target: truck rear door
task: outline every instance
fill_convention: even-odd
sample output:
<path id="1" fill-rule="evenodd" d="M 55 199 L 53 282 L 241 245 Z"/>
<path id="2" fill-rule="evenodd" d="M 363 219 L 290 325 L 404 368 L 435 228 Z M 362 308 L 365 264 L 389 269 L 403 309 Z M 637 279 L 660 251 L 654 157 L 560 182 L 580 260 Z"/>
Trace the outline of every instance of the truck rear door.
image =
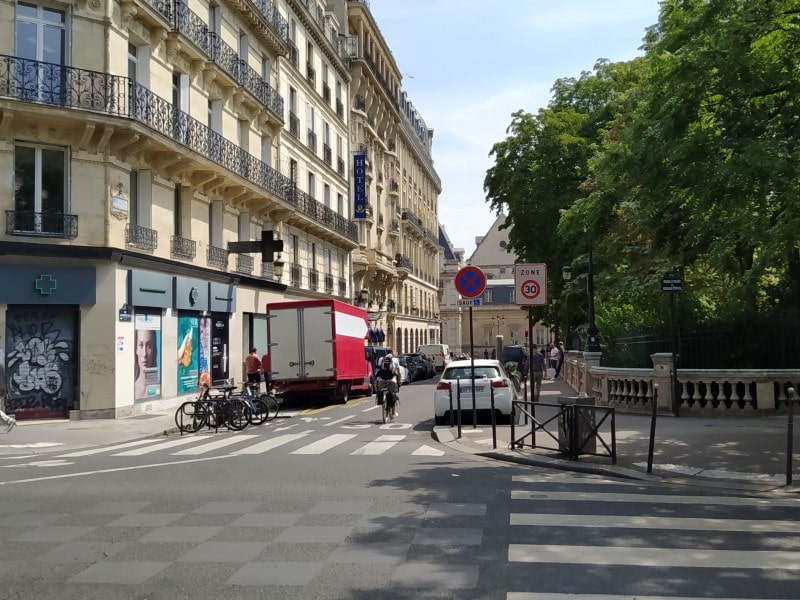
<path id="1" fill-rule="evenodd" d="M 278 380 L 286 380 L 316 378 L 330 378 L 333 374 L 333 354 L 332 350 L 333 328 L 333 320 L 329 306 L 283 308 L 271 310 L 269 316 L 269 326 L 271 369 L 272 378 Z"/>

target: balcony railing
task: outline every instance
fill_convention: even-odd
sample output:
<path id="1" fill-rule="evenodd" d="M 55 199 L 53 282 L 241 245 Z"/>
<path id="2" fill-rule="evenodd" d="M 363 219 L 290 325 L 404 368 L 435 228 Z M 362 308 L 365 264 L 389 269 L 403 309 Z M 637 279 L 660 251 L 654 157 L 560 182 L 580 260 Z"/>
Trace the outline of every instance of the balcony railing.
<path id="1" fill-rule="evenodd" d="M 316 153 L 317 149 L 317 134 L 313 131 L 309 129 L 307 132 L 307 145 L 312 151 Z"/>
<path id="2" fill-rule="evenodd" d="M 20 235 L 50 237 L 58 237 L 74 239 L 78 234 L 78 216 L 58 213 L 45 213 L 41 212 L 6 210 L 6 216 L 7 220 L 6 233 L 12 235 Z"/>
<path id="3" fill-rule="evenodd" d="M 331 166 L 332 162 L 332 148 L 327 144 L 323 144 L 323 160 L 327 165 Z"/>
<path id="4" fill-rule="evenodd" d="M 157 249 L 158 232 L 149 228 L 137 225 L 128 224 L 126 227 L 126 245 L 144 250 L 151 251 Z"/>
<path id="5" fill-rule="evenodd" d="M 324 279 L 324 289 L 326 294 L 332 294 L 334 289 L 334 279 L 332 275 L 325 274 Z"/>
<path id="6" fill-rule="evenodd" d="M 236 264 L 235 271 L 240 273 L 251 274 L 254 269 L 254 257 L 246 254 L 238 254 L 236 258 Z"/>
<path id="7" fill-rule="evenodd" d="M 397 267 L 406 270 L 410 272 L 413 271 L 413 267 L 412 263 L 410 259 L 407 255 L 400 255 L 399 253 L 396 257 L 396 263 Z"/>
<path id="8" fill-rule="evenodd" d="M 329 216 L 324 205 L 310 200 L 319 206 L 310 205 L 308 198 L 300 197 L 292 180 L 203 124 L 144 87 L 126 77 L 4 55 L 0 55 L 0 96 L 33 103 L 52 105 L 132 119 L 169 138 L 200 155 L 215 162 L 232 173 L 295 207 L 309 217 L 322 216 L 326 226 L 353 241 L 358 241 L 358 231 L 355 223 L 346 219 Z"/>
<path id="9" fill-rule="evenodd" d="M 309 289 L 313 291 L 317 291 L 319 287 L 319 271 L 313 269 L 309 269 Z"/>
<path id="10" fill-rule="evenodd" d="M 227 249 L 217 247 L 209 245 L 207 248 L 207 263 L 209 266 L 213 266 L 224 269 L 227 269 L 228 265 L 228 258 L 229 254 Z"/>
<path id="11" fill-rule="evenodd" d="M 347 283 L 345 279 L 343 278 L 339 278 L 338 281 L 338 292 L 339 296 L 344 297 L 346 297 L 347 293 Z"/>
<path id="12" fill-rule="evenodd" d="M 192 260 L 196 257 L 196 243 L 193 239 L 188 239 L 178 236 L 171 236 L 171 256 L 173 257 Z"/>
<path id="13" fill-rule="evenodd" d="M 290 271 L 291 285 L 296 287 L 300 287 L 302 282 L 302 269 L 300 265 L 296 263 L 290 263 Z"/>

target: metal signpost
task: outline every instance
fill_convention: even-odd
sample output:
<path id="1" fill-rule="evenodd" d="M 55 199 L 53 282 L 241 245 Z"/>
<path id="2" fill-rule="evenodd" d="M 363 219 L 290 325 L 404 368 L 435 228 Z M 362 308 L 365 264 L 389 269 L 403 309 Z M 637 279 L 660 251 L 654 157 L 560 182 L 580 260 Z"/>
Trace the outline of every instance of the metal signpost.
<path id="1" fill-rule="evenodd" d="M 530 390 L 531 408 L 531 415 L 535 416 L 535 384 L 532 366 L 533 346 L 533 321 L 532 306 L 543 306 L 547 304 L 547 265 L 543 263 L 532 263 L 528 264 L 516 264 L 514 270 L 514 304 L 527 307 L 528 319 L 528 378 Z M 532 441 L 535 445 L 535 431 L 532 431 Z"/>
<path id="2" fill-rule="evenodd" d="M 473 306 L 480 306 L 480 300 L 478 297 L 483 293 L 486 285 L 486 277 L 482 270 L 474 266 L 466 266 L 458 271 L 455 278 L 455 286 L 460 295 L 468 299 L 468 300 L 459 299 L 458 306 L 464 306 L 463 302 L 471 302 L 471 304 L 466 304 L 469 308 L 470 352 L 471 370 L 472 378 L 471 382 L 473 415 L 473 428 L 477 427 L 476 403 L 474 371 L 474 350 L 473 327 Z"/>
<path id="3" fill-rule="evenodd" d="M 672 412 L 675 417 L 679 416 L 679 403 L 680 397 L 678 388 L 677 365 L 677 349 L 675 327 L 675 293 L 683 291 L 683 282 L 681 276 L 677 273 L 673 272 L 669 272 L 662 278 L 661 287 L 662 291 L 670 294 L 670 321 L 672 353 Z"/>

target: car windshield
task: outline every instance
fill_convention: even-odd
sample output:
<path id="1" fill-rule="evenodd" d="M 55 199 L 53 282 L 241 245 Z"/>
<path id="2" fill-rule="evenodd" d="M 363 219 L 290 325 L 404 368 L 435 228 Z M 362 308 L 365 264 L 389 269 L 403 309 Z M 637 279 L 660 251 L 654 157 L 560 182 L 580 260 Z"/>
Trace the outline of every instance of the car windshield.
<path id="1" fill-rule="evenodd" d="M 443 379 L 455 380 L 456 379 L 467 379 L 471 378 L 472 370 L 468 367 L 462 367 L 460 368 L 448 369 Z M 493 367 L 487 366 L 485 367 L 475 367 L 475 378 L 493 378 L 500 377 L 498 370 Z"/>

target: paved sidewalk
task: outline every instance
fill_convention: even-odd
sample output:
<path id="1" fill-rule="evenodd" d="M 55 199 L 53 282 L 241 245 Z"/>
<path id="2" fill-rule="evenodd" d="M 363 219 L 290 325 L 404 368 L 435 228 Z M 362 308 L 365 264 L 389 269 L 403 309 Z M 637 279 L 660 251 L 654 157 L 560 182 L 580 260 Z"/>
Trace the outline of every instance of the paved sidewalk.
<path id="1" fill-rule="evenodd" d="M 800 493 L 800 435 L 794 431 L 793 486 L 785 489 L 787 456 L 787 416 L 710 418 L 657 416 L 652 473 L 647 473 L 651 420 L 649 415 L 615 414 L 616 416 L 617 465 L 613 465 L 609 456 L 582 456 L 574 462 L 558 452 L 556 441 L 540 431 L 536 435 L 536 443 L 547 448 L 510 449 L 510 426 L 497 426 L 497 450 L 492 448 L 492 425 L 480 424 L 475 429 L 466 416 L 462 422 L 462 437 L 457 440 L 457 427 L 434 427 L 434 436 L 438 441 L 468 452 L 498 459 L 554 468 L 616 475 L 641 479 L 655 479 L 668 478 L 673 481 L 688 480 L 717 486 L 759 490 L 778 488 Z M 575 396 L 574 392 L 562 381 L 545 381 L 540 400 L 543 404 L 556 404 L 559 396 Z M 538 420 L 546 419 L 556 414 L 556 408 L 542 406 L 535 412 Z M 608 420 L 600 430 L 604 440 L 611 447 L 610 424 Z M 530 425 L 520 425 L 515 432 L 516 439 L 531 430 Z M 554 419 L 546 428 L 557 435 L 557 423 Z M 606 450 L 597 442 L 597 453 Z M 796 429 L 800 429 L 799 416 Z"/>

